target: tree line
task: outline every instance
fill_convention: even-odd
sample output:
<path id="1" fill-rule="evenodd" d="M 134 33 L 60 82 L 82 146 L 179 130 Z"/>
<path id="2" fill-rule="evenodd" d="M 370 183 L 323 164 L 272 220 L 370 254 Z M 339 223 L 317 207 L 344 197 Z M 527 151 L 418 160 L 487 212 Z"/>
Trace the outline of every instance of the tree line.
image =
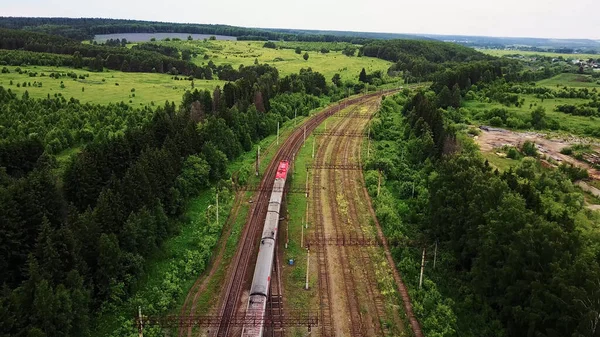
<path id="1" fill-rule="evenodd" d="M 31 64 L 45 63 L 48 58 L 66 63 L 76 68 L 87 67 L 94 71 L 102 71 L 103 67 L 114 70 L 119 70 L 127 72 L 149 72 L 193 75 L 199 78 L 205 78 L 206 68 L 181 59 L 164 55 L 154 50 L 147 50 L 140 48 L 132 49 L 102 45 L 82 44 L 74 40 L 58 36 L 19 30 L 0 29 L 0 49 L 18 51 L 35 52 L 26 54 L 10 53 L 11 57 L 17 55 L 15 58 L 4 57 L 6 64 L 14 64 L 18 60 L 26 60 Z M 53 58 L 47 54 L 69 55 L 70 57 L 59 57 Z M 38 53 L 40 60 L 35 60 Z"/>
<path id="2" fill-rule="evenodd" d="M 225 25 L 193 24 L 170 23 L 130 20 L 83 18 L 79 19 L 67 18 L 31 18 L 1 17 L 0 22 L 0 27 L 15 29 L 24 29 L 72 38 L 81 41 L 93 39 L 95 35 L 102 34 L 133 33 L 175 33 L 198 34 L 220 35 L 240 37 L 244 40 L 257 38 L 259 40 L 273 40 L 319 42 L 349 42 L 355 44 L 363 44 L 371 39 L 355 36 L 309 33 L 298 30 L 285 30 L 250 28 L 238 27 Z"/>

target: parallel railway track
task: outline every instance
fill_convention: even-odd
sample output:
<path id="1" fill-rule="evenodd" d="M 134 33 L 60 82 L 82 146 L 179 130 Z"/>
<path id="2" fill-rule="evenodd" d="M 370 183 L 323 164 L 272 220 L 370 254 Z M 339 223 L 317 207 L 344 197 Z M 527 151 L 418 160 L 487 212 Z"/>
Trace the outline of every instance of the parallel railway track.
<path id="1" fill-rule="evenodd" d="M 266 213 L 266 208 L 269 198 L 269 187 L 272 187 L 278 163 L 282 160 L 291 160 L 298 151 L 303 142 L 305 129 L 308 136 L 323 120 L 339 111 L 339 105 L 334 105 L 314 116 L 294 130 L 284 142 L 273 158 L 266 170 L 257 193 L 248 221 L 244 227 L 238 248 L 231 266 L 232 270 L 228 278 L 224 297 L 219 312 L 221 322 L 214 335 L 222 337 L 228 336 L 234 332 L 228 321 L 235 316 L 240 304 L 240 299 L 243 292 L 247 277 L 251 259 L 255 254 L 260 232 Z M 355 104 L 397 90 L 393 89 L 365 95 L 346 100 L 346 104 Z"/>

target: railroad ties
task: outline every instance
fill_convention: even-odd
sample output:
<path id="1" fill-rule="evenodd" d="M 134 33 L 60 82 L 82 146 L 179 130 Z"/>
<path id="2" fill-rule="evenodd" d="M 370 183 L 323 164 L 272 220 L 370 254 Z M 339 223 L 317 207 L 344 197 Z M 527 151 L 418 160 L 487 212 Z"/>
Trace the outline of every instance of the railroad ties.
<path id="1" fill-rule="evenodd" d="M 362 164 L 331 164 L 321 163 L 318 163 L 314 164 L 307 164 L 306 167 L 307 170 L 312 169 L 319 170 L 317 169 L 338 170 L 362 170 Z"/>
<path id="2" fill-rule="evenodd" d="M 367 134 L 363 132 L 342 131 L 315 131 L 314 130 L 313 135 L 318 136 L 325 136 L 334 137 L 332 136 L 341 137 L 359 137 L 357 138 L 367 137 Z"/>
<path id="3" fill-rule="evenodd" d="M 333 326 L 332 311 L 330 303 L 331 293 L 328 272 L 329 270 L 327 258 L 326 246 L 322 244 L 318 244 L 316 249 L 317 253 L 318 269 L 318 282 L 320 298 L 321 337 L 334 337 Z M 313 219 L 318 223 L 315 227 L 317 237 L 324 238 L 323 217 L 321 206 L 321 193 L 313 193 Z M 313 183 L 316 191 L 320 191 L 321 181 L 320 173 L 314 170 L 313 177 Z M 310 245 L 307 246 L 310 250 Z"/>
<path id="4" fill-rule="evenodd" d="M 299 326 L 306 326 L 310 327 L 318 326 L 319 322 L 319 313 L 306 311 L 288 311 L 283 315 L 276 317 L 266 317 L 263 319 L 258 319 L 259 315 L 249 312 L 237 314 L 227 317 L 220 315 L 178 315 L 156 316 L 146 316 L 136 317 L 135 322 L 136 326 L 146 328 L 152 326 L 159 326 L 163 328 L 202 327 L 219 327 L 225 318 L 229 325 L 238 327 L 249 326 L 262 326 L 271 327 L 277 329 L 283 329 L 284 327 Z"/>
<path id="5" fill-rule="evenodd" d="M 350 118 L 367 119 L 371 119 L 374 115 L 370 113 L 363 113 L 355 112 L 349 113 L 351 112 L 345 112 L 339 111 L 341 112 L 336 112 L 331 115 L 332 117 L 345 118 Z"/>
<path id="6" fill-rule="evenodd" d="M 307 244 L 310 246 L 334 245 L 335 246 L 360 246 L 364 247 L 377 246 L 381 246 L 380 242 L 375 238 L 371 238 L 363 236 L 350 235 L 348 236 L 329 236 L 325 237 L 313 236 L 307 239 Z"/>

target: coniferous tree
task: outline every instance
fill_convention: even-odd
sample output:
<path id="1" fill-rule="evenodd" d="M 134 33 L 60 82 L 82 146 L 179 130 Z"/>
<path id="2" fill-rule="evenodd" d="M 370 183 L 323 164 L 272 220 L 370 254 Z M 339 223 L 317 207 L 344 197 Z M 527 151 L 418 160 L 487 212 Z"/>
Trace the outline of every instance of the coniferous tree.
<path id="1" fill-rule="evenodd" d="M 366 73 L 365 68 L 362 68 L 362 69 L 359 75 L 359 81 L 364 83 L 368 83 L 366 82 L 368 81 Z"/>

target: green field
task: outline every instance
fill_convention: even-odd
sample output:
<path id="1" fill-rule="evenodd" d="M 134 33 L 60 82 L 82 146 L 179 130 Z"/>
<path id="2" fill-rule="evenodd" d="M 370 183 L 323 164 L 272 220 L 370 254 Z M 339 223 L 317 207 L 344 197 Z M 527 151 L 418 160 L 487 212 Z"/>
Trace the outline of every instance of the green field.
<path id="1" fill-rule="evenodd" d="M 535 106 L 531 110 L 529 107 L 530 104 L 536 104 L 545 108 L 547 118 L 556 120 L 560 125 L 560 130 L 580 135 L 584 135 L 584 130 L 591 127 L 595 128 L 600 127 L 600 119 L 593 117 L 576 116 L 567 114 L 561 112 L 555 111 L 556 105 L 569 104 L 577 105 L 588 101 L 584 99 L 568 99 L 564 98 L 546 99 L 543 102 L 533 95 L 519 95 L 526 100 L 524 105 L 520 107 L 512 106 L 508 107 L 500 103 L 494 102 L 488 103 L 476 101 L 465 101 L 462 106 L 469 109 L 474 116 L 480 111 L 488 109 L 497 108 L 505 109 L 510 112 L 514 112 L 516 116 L 523 120 L 530 120 L 532 112 Z"/>
<path id="2" fill-rule="evenodd" d="M 35 66 L 24 66 L 20 67 L 8 66 L 10 73 L 0 73 L 0 85 L 20 95 L 27 91 L 32 98 L 39 98 L 60 94 L 68 100 L 72 97 L 84 102 L 103 104 L 122 102 L 135 106 L 149 105 L 153 102 L 159 104 L 167 100 L 179 103 L 184 92 L 191 89 L 191 82 L 187 80 L 174 80 L 172 76 L 167 74 L 138 73 L 107 70 L 101 73 L 65 67 Z M 339 73 L 343 81 L 357 81 L 362 67 L 369 73 L 379 70 L 386 74 L 391 63 L 380 59 L 365 57 L 347 57 L 337 50 L 348 44 L 318 42 L 310 43 L 278 42 L 277 45 L 286 47 L 279 49 L 262 48 L 264 42 L 230 41 L 172 41 L 159 43 L 193 51 L 198 55 L 191 60 L 196 64 L 206 65 L 210 60 L 217 65 L 230 64 L 236 69 L 241 65 L 253 65 L 256 59 L 261 63 L 272 65 L 278 69 L 281 76 L 298 73 L 300 69 L 309 67 L 316 71 L 321 72 L 329 83 L 335 73 Z M 222 86 L 226 82 L 217 80 L 194 80 L 194 88 L 213 90 L 217 85 Z M 84 75 L 84 79 L 74 79 L 66 76 L 55 79 L 48 76 L 53 73 Z M 308 49 L 309 59 L 303 60 L 304 48 L 301 55 L 294 52 L 296 45 Z M 332 50 L 325 54 L 318 52 L 322 47 Z M 42 82 L 42 87 L 34 86 L 34 82 Z M 28 73 L 37 73 L 37 77 L 30 77 Z M 18 67 L 22 70 L 22 75 L 15 71 Z M 64 88 L 60 86 L 63 81 Z"/>
<path id="3" fill-rule="evenodd" d="M 524 99 L 524 103 L 519 107 L 513 105 L 507 106 L 495 101 L 489 102 L 484 102 L 477 100 L 472 100 L 464 101 L 462 105 L 472 117 L 476 117 L 482 111 L 496 108 L 505 109 L 523 121 L 531 121 L 531 112 L 537 107 L 542 107 L 545 109 L 546 117 L 559 123 L 559 131 L 563 133 L 566 132 L 582 136 L 586 135 L 586 130 L 595 129 L 600 128 L 600 119 L 592 116 L 582 116 L 572 115 L 556 111 L 557 105 L 578 105 L 590 102 L 588 99 L 572 98 L 553 98 L 541 99 L 532 94 L 519 94 L 520 98 Z M 545 87 L 556 90 L 565 87 L 577 89 L 588 88 L 595 90 L 600 87 L 596 79 L 592 79 L 590 75 L 585 75 L 569 73 L 562 73 L 554 77 L 536 82 L 536 86 Z M 486 125 L 487 121 L 480 121 L 482 123 Z"/>
<path id="4" fill-rule="evenodd" d="M 476 49 L 479 51 L 486 54 L 499 57 L 513 55 L 534 56 L 557 57 L 562 57 L 566 59 L 600 59 L 600 54 L 571 54 L 548 52 L 539 52 L 529 51 L 511 50 L 489 49 Z"/>
<path id="5" fill-rule="evenodd" d="M 266 63 L 277 68 L 282 76 L 298 73 L 300 69 L 309 67 L 318 72 L 322 73 L 329 82 L 335 73 L 339 73 L 343 80 L 358 80 L 358 75 L 363 67 L 369 73 L 379 70 L 386 73 L 392 62 L 369 57 L 349 57 L 344 55 L 339 51 L 333 51 L 334 43 L 330 52 L 325 54 L 315 51 L 308 51 L 309 59 L 305 61 L 302 57 L 305 51 L 297 55 L 293 49 L 277 49 L 263 48 L 264 42 L 232 41 L 182 41 L 177 43 L 182 43 L 194 46 L 200 51 L 205 52 L 209 59 L 199 56 L 192 60 L 198 64 L 207 64 L 210 59 L 216 64 L 230 64 L 236 69 L 241 65 L 252 65 L 257 58 L 260 63 Z M 289 45 L 290 48 L 299 45 L 292 42 L 278 42 L 277 45 Z M 318 46 L 325 46 L 327 43 L 317 43 Z"/>
<path id="6" fill-rule="evenodd" d="M 191 82 L 186 80 L 174 80 L 171 75 L 161 74 L 124 72 L 107 70 L 101 73 L 65 67 L 30 66 L 19 68 L 23 71 L 27 70 L 29 72 L 20 74 L 15 71 L 16 67 L 8 66 L 10 73 L 0 73 L 0 86 L 11 89 L 14 93 L 21 94 L 27 91 L 32 98 L 42 98 L 59 93 L 67 99 L 73 97 L 83 102 L 102 104 L 124 102 L 133 106 L 148 105 L 153 102 L 162 105 L 166 100 L 180 103 L 184 92 L 191 89 Z M 211 90 L 218 85 L 223 86 L 224 81 L 212 80 L 194 80 L 194 88 Z M 72 72 L 78 75 L 88 76 L 83 79 L 75 79 L 65 76 L 57 79 L 49 77 L 49 73 L 57 73 L 66 74 Z M 34 82 L 42 83 L 42 87 L 35 87 Z M 31 83 L 31 86 L 23 87 L 23 82 Z M 29 73 L 38 73 L 36 77 L 30 77 Z M 61 88 L 61 80 L 64 84 L 64 88 Z M 21 87 L 16 87 L 18 82 Z M 10 86 L 10 81 L 14 82 Z M 135 92 L 130 91 L 135 88 Z"/>
<path id="7" fill-rule="evenodd" d="M 553 88 L 561 87 L 588 88 L 600 88 L 600 79 L 594 79 L 589 75 L 576 74 L 568 73 L 563 73 L 554 77 L 537 82 L 537 86 L 543 86 Z"/>

